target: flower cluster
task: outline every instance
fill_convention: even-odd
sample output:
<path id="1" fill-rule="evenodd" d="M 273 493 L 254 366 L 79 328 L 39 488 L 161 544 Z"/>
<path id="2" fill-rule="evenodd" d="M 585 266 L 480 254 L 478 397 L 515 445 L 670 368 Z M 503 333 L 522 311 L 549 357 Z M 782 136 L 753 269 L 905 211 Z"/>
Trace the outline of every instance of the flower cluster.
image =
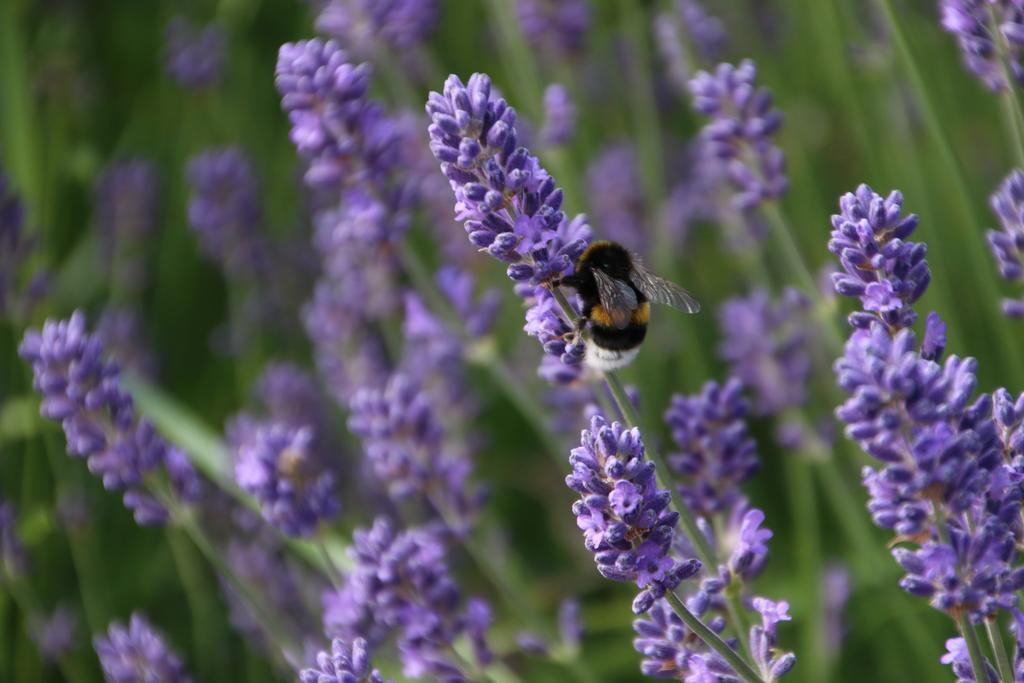
<path id="1" fill-rule="evenodd" d="M 965 66 L 989 88 L 994 91 L 1004 91 L 1024 81 L 1024 67 L 1021 63 L 1021 50 L 1024 45 L 1024 7 L 1015 0 L 941 0 L 941 23 L 944 29 L 955 36 L 960 46 Z"/>
<path id="2" fill-rule="evenodd" d="M 676 10 L 692 42 L 697 49 L 701 57 L 706 61 L 716 61 L 726 47 L 727 37 L 722 21 L 708 13 L 698 0 L 676 0 Z"/>
<path id="3" fill-rule="evenodd" d="M 1019 283 L 1024 282 L 1024 263 L 1021 258 L 1024 254 L 1024 170 L 1014 169 L 990 199 L 991 206 L 998 217 L 1002 226 L 1002 231 L 991 230 L 987 231 L 987 238 L 1002 277 L 1010 281 Z M 1024 318 L 1024 299 L 1003 299 L 1003 311 L 1009 316 L 1016 318 Z"/>
<path id="4" fill-rule="evenodd" d="M 635 620 L 633 626 L 637 636 L 634 640 L 634 648 L 643 655 L 641 670 L 645 676 L 697 683 L 707 683 L 736 680 L 734 671 L 721 656 L 705 647 L 664 601 L 658 603 L 646 614 Z M 762 623 L 751 627 L 749 637 L 755 662 L 764 681 L 775 681 L 790 671 L 796 662 L 795 654 L 780 652 L 777 648 L 777 623 L 790 620 L 786 601 L 776 603 L 764 598 L 753 598 L 752 607 L 761 617 Z M 720 634 L 725 628 L 725 619 L 719 615 L 707 622 L 710 629 Z M 704 611 L 697 611 L 697 617 L 705 616 Z M 707 604 L 701 606 L 706 611 Z"/>
<path id="5" fill-rule="evenodd" d="M 378 479 L 387 486 L 391 496 L 398 501 L 415 496 L 432 508 L 458 533 L 465 531 L 470 519 L 483 502 L 482 493 L 472 488 L 469 483 L 472 467 L 468 459 L 446 448 L 444 430 L 433 408 L 431 400 L 414 381 L 402 374 L 395 374 L 382 389 L 363 388 L 353 396 L 350 406 L 349 429 L 362 439 L 366 457 Z"/>
<path id="6" fill-rule="evenodd" d="M 748 432 L 745 420 L 750 410 L 748 401 L 743 397 L 743 384 L 734 378 L 722 385 L 714 381 L 707 382 L 699 394 L 690 396 L 674 395 L 665 415 L 676 449 L 668 455 L 668 462 L 674 474 L 684 479 L 677 487 L 688 507 L 697 515 L 708 516 L 731 509 L 742 497 L 739 486 L 756 472 L 759 466 L 756 445 Z"/>
<path id="7" fill-rule="evenodd" d="M 700 71 L 690 82 L 689 86 L 695 110 L 711 119 L 701 133 L 716 156 L 726 164 L 728 178 L 738 193 L 733 198 L 733 205 L 740 211 L 748 212 L 765 202 L 782 196 L 788 188 L 784 154 L 771 139 L 782 123 L 782 113 L 773 106 L 771 93 L 766 89 L 755 86 L 756 66 L 751 60 L 745 60 L 738 66 L 726 63 L 721 64 L 712 72 Z"/>
<path id="8" fill-rule="evenodd" d="M 978 619 L 1013 606 L 1024 577 L 1024 570 L 1014 568 L 1016 538 L 1020 532 L 1022 458 L 1016 403 L 1005 390 L 974 397 L 976 361 L 952 356 L 942 359 L 946 329 L 936 314 L 930 314 L 920 348 L 910 327 L 917 317 L 912 305 L 924 292 L 930 280 L 924 245 L 906 241 L 917 225 L 914 217 L 901 217 L 901 198 L 897 192 L 884 199 L 864 185 L 840 200 L 842 214 L 834 217 L 830 250 L 840 258 L 846 272 L 833 276 L 838 293 L 859 297 L 862 309 L 849 317 L 854 330 L 835 368 L 839 384 L 850 396 L 837 410 L 837 416 L 847 424 L 846 434 L 882 464 L 880 468 L 865 467 L 864 481 L 870 495 L 869 508 L 876 525 L 896 531 L 900 539 L 917 543 L 916 549 L 901 547 L 892 552 L 907 573 L 900 585 L 912 594 L 930 598 L 933 606 L 955 616 L 968 612 Z"/>
<path id="9" fill-rule="evenodd" d="M 49 615 L 35 615 L 30 619 L 29 632 L 41 655 L 49 661 L 55 662 L 60 660 L 75 648 L 76 642 L 77 620 L 70 608 L 62 605 L 58 607 Z"/>
<path id="10" fill-rule="evenodd" d="M 454 74 L 447 79 L 442 93 L 431 92 L 426 108 L 431 118 L 429 144 L 456 196 L 456 217 L 463 222 L 471 244 L 508 264 L 507 275 L 517 283 L 517 292 L 530 304 L 525 330 L 541 342 L 546 354 L 540 373 L 551 381 L 569 382 L 580 375 L 584 345 L 568 346 L 562 336 L 570 331 L 547 285 L 554 279 L 572 273 L 575 262 L 592 236 L 583 216 L 568 220 L 561 209 L 563 193 L 527 148 L 518 146 L 515 111 L 504 99 L 493 96 L 490 78 L 483 74 L 473 74 L 466 85 Z"/>
<path id="11" fill-rule="evenodd" d="M 469 600 L 460 612 L 461 595 L 447 568 L 443 539 L 436 530 L 424 527 L 397 532 L 387 520 L 379 517 L 369 530 L 355 530 L 349 552 L 354 564 L 340 590 L 327 592 L 324 597 L 324 621 L 328 635 L 350 639 L 365 636 L 372 645 L 395 633 L 405 676 L 412 678 L 430 677 L 443 681 L 464 681 L 466 675 L 451 654 L 452 643 L 461 635 L 467 636 L 474 645 L 475 658 L 481 666 L 489 662 L 491 655 L 485 641 L 485 632 L 489 625 L 489 610 L 479 600 Z"/>
<path id="12" fill-rule="evenodd" d="M 402 52 L 418 45 L 424 41 L 436 25 L 439 13 L 438 0 L 325 0 L 316 19 L 316 28 L 363 55 L 371 55 L 381 42 L 390 49 Z"/>
<path id="13" fill-rule="evenodd" d="M 241 488 L 256 497 L 264 517 L 268 522 L 289 536 L 312 536 L 321 522 L 331 520 L 338 514 L 340 506 L 336 496 L 334 475 L 314 462 L 310 452 L 312 433 L 308 428 L 276 423 L 251 424 L 247 434 L 239 436 L 235 460 L 235 475 Z"/>
<path id="14" fill-rule="evenodd" d="M 168 646 L 160 633 L 156 631 L 141 613 L 133 613 L 127 626 L 117 622 L 111 623 L 107 635 L 97 635 L 94 640 L 94 647 L 107 681 L 111 683 L 140 683 L 154 681 L 173 683 L 190 683 L 192 679 L 188 675 L 181 660 Z"/>
<path id="15" fill-rule="evenodd" d="M 650 229 L 646 227 L 649 220 L 644 211 L 645 201 L 637 157 L 633 147 L 625 143 L 607 148 L 588 167 L 586 175 L 587 190 L 594 216 L 601 218 L 595 222 L 602 235 L 640 253 L 646 253 Z"/>
<path id="16" fill-rule="evenodd" d="M 569 461 L 574 471 L 565 478 L 567 486 L 582 496 L 573 506 L 579 528 L 583 530 L 586 548 L 594 553 L 598 571 L 606 578 L 618 581 L 635 581 L 640 590 L 632 605 L 636 614 L 645 612 L 668 591 L 672 591 L 685 579 L 695 575 L 700 570 L 700 562 L 694 559 L 679 561 L 670 554 L 680 513 L 669 509 L 670 493 L 657 487 L 654 463 L 645 459 L 644 448 L 638 428 L 626 429 L 618 422 L 610 424 L 601 416 L 593 416 L 589 430 L 582 431 L 580 446 L 572 450 Z"/>
<path id="17" fill-rule="evenodd" d="M 301 683 L 387 683 L 379 671 L 370 667 L 367 643 L 363 638 L 355 638 L 350 645 L 344 640 L 337 638 L 332 641 L 330 652 L 322 651 L 317 654 L 316 659 L 317 664 L 316 668 L 302 669 L 299 679 Z"/>
<path id="18" fill-rule="evenodd" d="M 560 84 L 555 83 L 548 86 L 545 90 L 543 99 L 544 109 L 544 125 L 540 132 L 540 138 L 545 145 L 555 147 L 566 145 L 571 141 L 575 134 L 578 113 L 567 88 Z"/>
<path id="19" fill-rule="evenodd" d="M 220 82 L 223 66 L 226 37 L 222 29 L 216 23 L 197 29 L 182 17 L 176 17 L 168 23 L 165 33 L 165 63 L 167 72 L 181 87 L 194 90 L 210 88 Z"/>
<path id="20" fill-rule="evenodd" d="M 194 157 L 188 162 L 186 174 L 191 190 L 188 208 L 188 220 L 199 239 L 201 247 L 208 258 L 222 264 L 227 273 L 233 276 L 257 277 L 266 271 L 266 248 L 259 233 L 262 220 L 262 209 L 259 189 L 251 162 L 242 150 L 234 147 L 206 151 Z"/>
<path id="21" fill-rule="evenodd" d="M 746 297 L 734 297 L 725 302 L 720 311 L 719 323 L 723 336 L 718 353 L 730 366 L 733 375 L 738 378 L 753 392 L 756 412 L 761 415 L 777 415 L 787 410 L 801 406 L 805 400 L 807 383 L 812 366 L 810 348 L 811 322 L 809 318 L 810 302 L 802 293 L 792 288 L 786 288 L 777 301 L 772 301 L 766 290 L 758 289 Z"/>
<path id="22" fill-rule="evenodd" d="M 519 0 L 515 4 L 520 27 L 527 41 L 535 48 L 543 50 L 552 55 L 570 55 L 577 54 L 583 50 L 592 19 L 590 4 L 585 0 Z"/>
<path id="23" fill-rule="evenodd" d="M 25 208 L 20 196 L 13 189 L 8 178 L 0 171 L 0 315 L 8 315 L 18 312 L 25 313 L 45 283 L 45 275 L 41 273 L 23 290 L 20 276 L 22 267 L 35 247 L 35 241 L 25 234 Z"/>
<path id="24" fill-rule="evenodd" d="M 169 512 L 142 489 L 143 480 L 161 467 L 165 469 L 175 492 L 183 502 L 195 502 L 199 492 L 199 478 L 184 454 L 166 443 L 149 422 L 136 416 L 131 396 L 121 388 L 119 365 L 105 359 L 102 344 L 98 338 L 87 331 L 84 314 L 77 310 L 68 320 L 47 320 L 41 332 L 28 330 L 19 348 L 20 356 L 32 365 L 35 387 L 43 397 L 40 409 L 42 416 L 62 423 L 71 456 L 86 458 L 90 471 L 101 477 L 107 490 L 125 489 L 124 503 L 133 510 L 138 524 L 157 524 L 165 521 Z"/>

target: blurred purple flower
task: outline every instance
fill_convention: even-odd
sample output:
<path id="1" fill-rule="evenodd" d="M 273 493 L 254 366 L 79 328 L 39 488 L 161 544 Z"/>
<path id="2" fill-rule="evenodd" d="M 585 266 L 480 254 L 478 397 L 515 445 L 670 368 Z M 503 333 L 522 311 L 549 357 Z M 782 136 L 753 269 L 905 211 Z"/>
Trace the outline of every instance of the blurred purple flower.
<path id="1" fill-rule="evenodd" d="M 191 191 L 188 207 L 188 220 L 206 256 L 220 264 L 230 276 L 256 278 L 266 272 L 268 254 L 259 231 L 262 223 L 261 197 L 252 163 L 240 148 L 230 147 L 209 150 L 193 157 L 188 163 L 186 173 Z"/>
<path id="2" fill-rule="evenodd" d="M 115 162 L 109 165 L 98 178 L 95 188 L 97 220 L 104 258 L 110 271 L 113 286 L 129 290 L 143 286 L 145 277 L 147 239 L 151 237 L 159 223 L 160 207 L 160 179 L 155 164 L 145 159 L 137 158 Z"/>
<path id="3" fill-rule="evenodd" d="M 35 239 L 27 235 L 25 229 L 25 207 L 21 198 L 11 185 L 9 178 L 0 169 L 0 316 L 26 315 L 42 292 L 46 284 L 46 274 L 41 271 L 28 283 L 24 283 L 21 276 L 22 267 L 36 247 Z"/>
<path id="4" fill-rule="evenodd" d="M 235 457 L 235 475 L 240 487 L 258 500 L 264 519 L 288 536 L 308 537 L 316 534 L 319 523 L 331 521 L 340 511 L 340 504 L 336 496 L 334 475 L 313 462 L 310 453 L 311 431 L 307 428 L 301 428 L 275 423 L 258 423 L 250 425 L 250 431 L 240 437 Z"/>
<path id="5" fill-rule="evenodd" d="M 834 659 L 838 657 L 848 630 L 848 626 L 845 614 L 851 591 L 851 584 L 849 571 L 842 564 L 831 564 L 825 567 L 822 577 L 822 593 L 825 633 L 824 641 L 829 658 Z"/>
<path id="6" fill-rule="evenodd" d="M 560 84 L 555 83 L 550 85 L 545 89 L 543 101 L 544 105 L 544 124 L 539 136 L 544 145 L 556 147 L 569 144 L 575 135 L 578 114 L 569 92 L 566 87 Z"/>
<path id="7" fill-rule="evenodd" d="M 300 672 L 299 679 L 302 683 L 394 683 L 385 680 L 379 671 L 370 667 L 367 642 L 361 638 L 354 639 L 350 645 L 339 637 L 332 641 L 330 652 L 322 651 L 316 655 L 317 668 L 304 669 Z"/>
<path id="8" fill-rule="evenodd" d="M 527 40 L 534 48 L 543 50 L 554 56 L 574 55 L 582 52 L 592 20 L 590 4 L 585 0 L 516 0 L 517 17 L 522 31 Z"/>
<path id="9" fill-rule="evenodd" d="M 772 301 L 765 290 L 757 289 L 747 297 L 734 297 L 726 301 L 720 310 L 719 321 L 723 336 L 718 353 L 730 366 L 732 374 L 753 391 L 756 412 L 760 415 L 778 415 L 787 410 L 800 407 L 806 399 L 806 387 L 811 369 L 809 341 L 811 333 L 810 302 L 803 294 L 793 288 L 786 288 L 777 301 Z"/>
<path id="10" fill-rule="evenodd" d="M 989 230 L 986 235 L 1000 272 L 1003 278 L 1019 284 L 1024 282 L 1024 264 L 1021 259 L 1024 254 L 1024 171 L 1015 168 L 1007 177 L 997 191 L 990 197 L 990 203 L 1002 226 L 1002 231 Z M 1024 318 L 1024 298 L 1003 300 L 1003 310 L 1009 317 Z"/>
<path id="11" fill-rule="evenodd" d="M 164 57 L 167 73 L 183 88 L 198 90 L 209 88 L 217 84 L 221 79 L 224 60 L 226 37 L 222 29 L 215 23 L 198 29 L 181 16 L 171 19 L 165 30 L 165 48 Z"/>
<path id="12" fill-rule="evenodd" d="M 483 492 L 471 484 L 472 465 L 469 460 L 446 446 L 444 429 L 437 417 L 430 398 L 407 375 L 395 374 L 383 389 L 362 388 L 352 397 L 348 424 L 351 431 L 362 440 L 366 456 L 376 476 L 388 489 L 389 494 L 398 501 L 415 496 L 438 514 L 458 535 L 466 532 L 483 501 Z"/>
<path id="13" fill-rule="evenodd" d="M 17 516 L 13 504 L 0 498 L 0 568 L 6 576 L 19 576 L 28 568 L 28 559 L 17 528 Z"/>
<path id="14" fill-rule="evenodd" d="M 638 162 L 634 148 L 626 143 L 606 148 L 589 166 L 586 173 L 587 192 L 591 203 L 592 215 L 598 218 L 595 223 L 599 231 L 610 239 L 619 242 L 634 251 L 646 253 L 651 229 L 648 225 L 650 220 L 645 211 L 645 201 Z"/>
<path id="15" fill-rule="evenodd" d="M 957 38 L 965 66 L 989 88 L 994 91 L 1003 91 L 1024 80 L 1024 68 L 1021 63 L 1021 50 L 1024 45 L 1024 7 L 1016 0 L 940 0 L 942 27 Z"/>
<path id="16" fill-rule="evenodd" d="M 166 644 L 161 634 L 156 631 L 141 613 L 135 612 L 126 627 L 117 622 L 111 623 L 107 635 L 97 635 L 94 639 L 94 648 L 99 658 L 105 677 L 109 683 L 188 683 L 192 681 L 180 659 Z"/>
<path id="17" fill-rule="evenodd" d="M 657 488 L 654 463 L 646 460 L 638 428 L 627 430 L 617 423 L 608 424 L 600 415 L 591 418 L 590 429 L 582 432 L 580 446 L 572 450 L 569 461 L 574 471 L 566 477 L 566 485 L 582 497 L 572 505 L 578 526 L 583 532 L 587 549 L 594 553 L 598 571 L 606 578 L 617 581 L 635 581 L 640 591 L 632 604 L 635 614 L 646 612 L 660 598 L 700 570 L 700 562 L 694 559 L 679 561 L 669 555 L 680 513 L 669 510 L 670 496 L 668 491 Z"/>
<path id="18" fill-rule="evenodd" d="M 691 40 L 704 61 L 713 62 L 720 58 L 726 46 L 727 37 L 723 24 L 718 18 L 710 15 L 698 0 L 676 0 L 676 11 Z"/>
<path id="19" fill-rule="evenodd" d="M 668 455 L 668 462 L 674 474 L 684 479 L 678 486 L 680 494 L 694 513 L 703 517 L 728 510 L 742 497 L 739 486 L 757 471 L 759 464 L 756 445 L 748 432 L 745 420 L 750 406 L 742 394 L 743 384 L 733 377 L 724 386 L 712 381 L 706 383 L 699 394 L 688 396 L 674 395 L 664 418 L 671 430 L 676 449 Z"/>
<path id="20" fill-rule="evenodd" d="M 483 635 L 474 628 L 481 606 L 471 600 L 466 612 L 460 613 L 460 591 L 448 572 L 443 541 L 437 531 L 425 527 L 396 532 L 388 521 L 379 517 L 369 530 L 355 530 L 349 552 L 354 564 L 341 589 L 326 592 L 324 619 L 327 633 L 335 637 L 352 638 L 364 633 L 371 645 L 393 633 L 397 635 L 398 647 L 404 675 L 411 678 L 429 677 L 445 681 L 464 680 L 465 674 L 450 652 L 455 639 L 464 633 L 476 641 Z"/>
<path id="21" fill-rule="evenodd" d="M 712 119 L 702 130 L 702 137 L 710 144 L 714 155 L 726 163 L 728 177 L 737 193 L 732 200 L 734 205 L 740 212 L 749 212 L 765 202 L 781 197 L 788 188 L 784 154 L 774 143 L 772 138 L 782 124 L 782 113 L 773 106 L 771 92 L 755 85 L 756 65 L 750 60 L 745 60 L 738 66 L 726 63 L 718 65 L 714 72 L 700 71 L 689 83 L 695 111 Z"/>
<path id="22" fill-rule="evenodd" d="M 109 307 L 104 309 L 96 328 L 96 335 L 112 358 L 116 360 L 119 366 L 127 371 L 148 379 L 156 378 L 158 365 L 140 314 L 136 309 L 124 307 Z"/>
<path id="23" fill-rule="evenodd" d="M 956 683 L 976 683 L 969 652 L 965 640 L 961 637 L 947 639 L 945 644 L 948 651 L 940 657 L 941 663 L 951 665 L 953 673 L 956 677 Z M 991 662 L 983 656 L 985 671 L 986 683 L 999 683 L 999 676 Z"/>
<path id="24" fill-rule="evenodd" d="M 755 597 L 752 601 L 752 606 L 762 617 L 762 624 L 752 626 L 750 632 L 750 647 L 755 661 L 763 678 L 768 681 L 775 681 L 790 671 L 796 662 L 796 656 L 792 653 L 781 652 L 777 646 L 777 623 L 792 620 L 788 613 L 789 604 L 785 601 L 775 602 L 765 598 Z"/>
<path id="25" fill-rule="evenodd" d="M 48 616 L 37 614 L 30 618 L 29 631 L 41 654 L 46 660 L 55 662 L 60 660 L 75 648 L 77 639 L 77 620 L 73 612 L 67 606 L 59 606 Z"/>
<path id="26" fill-rule="evenodd" d="M 580 601 L 575 598 L 566 598 L 559 604 L 558 617 L 559 634 L 563 644 L 568 650 L 573 652 L 579 649 L 583 638 L 584 630 L 582 619 Z"/>
<path id="27" fill-rule="evenodd" d="M 87 332 L 84 314 L 77 310 L 68 320 L 46 322 L 41 332 L 28 330 L 19 348 L 20 356 L 32 365 L 35 387 L 43 398 L 39 412 L 45 417 L 61 422 L 66 436 L 68 451 L 72 456 L 86 458 L 90 471 L 101 477 L 107 490 L 125 489 L 124 503 L 135 512 L 136 521 L 142 525 L 162 523 L 168 514 L 164 507 L 140 489 L 144 475 L 164 466 L 177 496 L 185 503 L 195 502 L 199 489 L 199 477 L 187 459 L 164 441 L 149 422 L 136 417 L 131 396 L 120 387 L 120 367 L 104 358 L 104 350 L 98 337 Z"/>
<path id="28" fill-rule="evenodd" d="M 326 0 L 322 5 L 316 21 L 316 28 L 362 55 L 369 57 L 374 55 L 377 50 L 384 49 L 403 51 L 417 46 L 427 38 L 437 23 L 439 13 L 438 0 Z"/>

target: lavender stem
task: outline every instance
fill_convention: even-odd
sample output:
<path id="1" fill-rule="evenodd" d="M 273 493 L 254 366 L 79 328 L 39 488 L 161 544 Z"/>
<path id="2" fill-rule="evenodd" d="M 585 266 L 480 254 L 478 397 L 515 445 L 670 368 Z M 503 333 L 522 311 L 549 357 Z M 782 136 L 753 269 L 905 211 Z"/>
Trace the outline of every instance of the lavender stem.
<path id="1" fill-rule="evenodd" d="M 980 647 L 976 632 L 967 615 L 962 613 L 957 620 L 958 627 L 966 642 L 970 658 L 972 670 L 976 681 L 983 681 L 988 680 Z M 1004 682 L 1008 680 L 1013 681 L 1012 677 L 1008 679 L 1002 679 Z"/>
<path id="2" fill-rule="evenodd" d="M 764 683 L 763 679 L 750 668 L 748 664 L 715 633 L 690 611 L 674 591 L 668 591 L 665 597 L 676 613 L 688 628 L 710 648 L 726 660 L 740 678 L 747 683 Z"/>
<path id="3" fill-rule="evenodd" d="M 1000 677 L 1002 681 L 1014 681 L 1014 676 L 1013 671 L 1003 640 L 998 621 L 994 616 L 986 618 L 985 625 L 987 635 L 994 654 Z"/>

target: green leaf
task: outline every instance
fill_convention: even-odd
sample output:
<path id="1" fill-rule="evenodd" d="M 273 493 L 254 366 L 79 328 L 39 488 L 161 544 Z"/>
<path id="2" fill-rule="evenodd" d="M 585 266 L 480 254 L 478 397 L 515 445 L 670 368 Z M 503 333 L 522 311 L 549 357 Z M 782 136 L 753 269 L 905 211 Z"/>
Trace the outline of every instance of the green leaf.
<path id="1" fill-rule="evenodd" d="M 39 401 L 34 393 L 8 399 L 0 408 L 0 443 L 21 439 L 26 439 L 35 435 L 44 423 L 38 413 Z"/>

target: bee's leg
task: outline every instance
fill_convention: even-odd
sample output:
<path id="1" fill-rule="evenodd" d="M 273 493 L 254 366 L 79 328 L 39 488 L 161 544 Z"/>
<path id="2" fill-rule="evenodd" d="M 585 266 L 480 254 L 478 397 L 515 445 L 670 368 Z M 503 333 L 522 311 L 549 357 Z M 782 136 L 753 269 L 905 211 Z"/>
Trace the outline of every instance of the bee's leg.
<path id="1" fill-rule="evenodd" d="M 573 329 L 563 335 L 563 339 L 568 343 L 574 345 L 578 343 L 581 337 L 583 331 L 589 321 L 589 318 L 585 313 L 576 318 L 573 324 Z"/>

